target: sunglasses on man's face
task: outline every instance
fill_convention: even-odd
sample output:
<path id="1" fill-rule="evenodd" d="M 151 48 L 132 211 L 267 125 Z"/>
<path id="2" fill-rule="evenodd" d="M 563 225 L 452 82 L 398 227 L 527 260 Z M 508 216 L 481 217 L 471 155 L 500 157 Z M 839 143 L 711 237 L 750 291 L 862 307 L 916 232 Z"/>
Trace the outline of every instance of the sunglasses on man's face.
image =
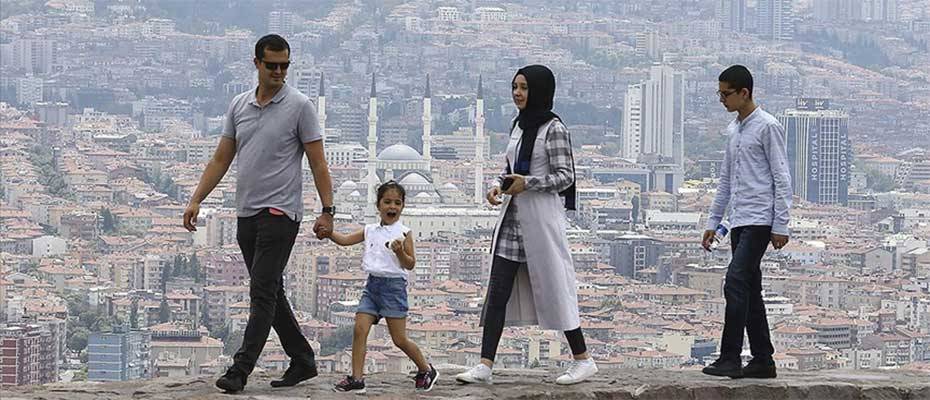
<path id="1" fill-rule="evenodd" d="M 274 62 L 262 61 L 262 62 L 267 70 L 271 71 L 275 71 L 276 70 L 280 67 L 282 71 L 286 71 L 289 68 L 290 62 L 277 62 L 279 63 Z"/>

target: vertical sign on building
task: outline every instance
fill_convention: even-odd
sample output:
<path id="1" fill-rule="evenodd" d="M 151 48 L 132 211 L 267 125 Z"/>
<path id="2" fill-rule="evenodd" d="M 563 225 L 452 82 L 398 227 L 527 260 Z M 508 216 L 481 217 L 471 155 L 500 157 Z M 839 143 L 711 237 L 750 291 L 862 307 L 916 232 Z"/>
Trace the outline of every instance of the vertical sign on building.
<path id="1" fill-rule="evenodd" d="M 820 169 L 820 121 L 813 121 L 809 123 L 808 140 L 808 163 L 807 190 L 808 196 L 807 200 L 815 203 L 819 201 L 819 195 L 820 183 L 819 179 Z"/>

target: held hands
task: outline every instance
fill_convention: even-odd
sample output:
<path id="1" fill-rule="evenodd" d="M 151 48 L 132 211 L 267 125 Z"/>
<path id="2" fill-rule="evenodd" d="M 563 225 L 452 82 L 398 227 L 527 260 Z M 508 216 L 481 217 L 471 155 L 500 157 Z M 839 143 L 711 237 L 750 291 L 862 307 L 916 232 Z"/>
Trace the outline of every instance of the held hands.
<path id="1" fill-rule="evenodd" d="M 327 213 L 323 213 L 317 217 L 312 231 L 316 234 L 316 238 L 319 239 L 330 238 L 333 230 L 333 216 Z"/>

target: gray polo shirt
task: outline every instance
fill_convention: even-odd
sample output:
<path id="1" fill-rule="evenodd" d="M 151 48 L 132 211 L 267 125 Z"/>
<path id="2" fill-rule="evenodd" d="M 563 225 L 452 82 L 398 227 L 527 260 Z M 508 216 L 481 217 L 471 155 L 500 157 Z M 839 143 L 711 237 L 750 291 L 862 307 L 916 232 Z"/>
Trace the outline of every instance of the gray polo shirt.
<path id="1" fill-rule="evenodd" d="M 303 212 L 302 191 L 302 160 L 305 154 L 303 144 L 322 139 L 315 107 L 308 97 L 289 85 L 284 85 L 267 105 L 260 107 L 256 98 L 256 88 L 238 95 L 233 100 L 226 115 L 222 135 L 236 140 L 237 179 L 236 192 L 237 213 L 240 218 L 252 216 L 267 208 L 277 208 L 296 221 L 301 221 Z"/>

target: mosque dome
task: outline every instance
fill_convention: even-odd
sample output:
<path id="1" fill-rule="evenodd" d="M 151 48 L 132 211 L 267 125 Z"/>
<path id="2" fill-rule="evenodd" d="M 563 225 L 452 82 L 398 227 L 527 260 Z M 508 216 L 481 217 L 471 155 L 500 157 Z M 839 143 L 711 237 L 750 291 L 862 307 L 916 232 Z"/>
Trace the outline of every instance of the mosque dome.
<path id="1" fill-rule="evenodd" d="M 367 184 L 372 178 L 376 186 L 381 184 L 382 183 L 382 179 L 376 174 L 375 173 L 373 177 L 370 173 L 361 181 Z"/>
<path id="2" fill-rule="evenodd" d="M 384 161 L 417 161 L 422 160 L 422 156 L 416 150 L 409 146 L 402 144 L 395 144 L 383 149 L 378 156 L 378 159 Z"/>
<path id="3" fill-rule="evenodd" d="M 352 191 L 356 190 L 358 186 L 355 182 L 351 180 L 347 180 L 339 186 L 338 190 L 341 191 Z"/>
<path id="4" fill-rule="evenodd" d="M 430 185 L 431 183 L 422 175 L 416 172 L 414 172 L 405 176 L 400 180 L 399 184 L 406 186 L 413 186 Z"/>

